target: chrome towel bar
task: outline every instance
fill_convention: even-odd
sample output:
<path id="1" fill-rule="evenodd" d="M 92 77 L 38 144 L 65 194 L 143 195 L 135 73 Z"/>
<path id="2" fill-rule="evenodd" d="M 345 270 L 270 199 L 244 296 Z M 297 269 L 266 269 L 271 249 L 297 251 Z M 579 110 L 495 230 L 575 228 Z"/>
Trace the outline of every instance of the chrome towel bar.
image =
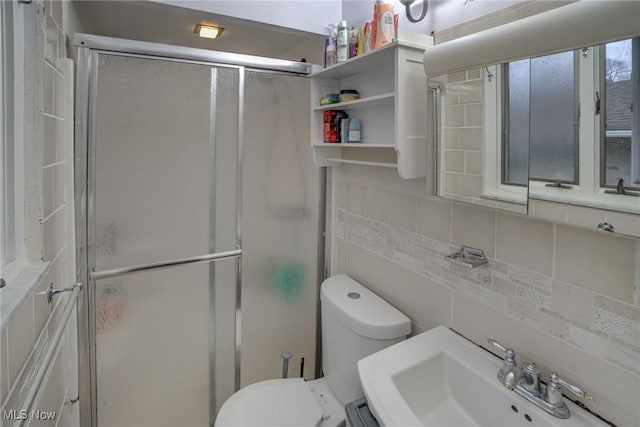
<path id="1" fill-rule="evenodd" d="M 177 259 L 145 264 L 136 265 L 114 269 L 92 272 L 89 273 L 89 280 L 95 280 L 116 277 L 148 271 L 169 268 L 177 266 L 196 263 L 209 262 L 221 259 L 240 257 L 243 251 L 239 248 L 235 250 L 224 252 L 213 253 L 204 255 Z"/>
<path id="2" fill-rule="evenodd" d="M 67 302 L 54 335 L 50 342 L 45 355 L 38 369 L 30 389 L 22 405 L 22 410 L 18 413 L 28 415 L 18 419 L 14 426 L 20 427 L 33 420 L 28 416 L 31 412 L 36 399 L 44 383 L 45 378 L 51 369 L 53 360 L 58 353 L 58 350 L 61 344 L 61 339 L 64 332 L 73 309 L 77 302 L 78 296 L 83 286 L 81 283 L 76 283 L 71 287 L 73 290 L 71 295 Z M 53 318 L 53 313 L 49 318 Z M 47 322 L 46 328 L 49 322 Z"/>

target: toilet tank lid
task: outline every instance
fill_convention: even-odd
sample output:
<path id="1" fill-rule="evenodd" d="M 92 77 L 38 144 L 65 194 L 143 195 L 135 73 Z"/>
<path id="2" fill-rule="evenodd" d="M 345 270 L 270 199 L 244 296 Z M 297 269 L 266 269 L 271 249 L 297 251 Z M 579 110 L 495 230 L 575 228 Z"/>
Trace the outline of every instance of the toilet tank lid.
<path id="1" fill-rule="evenodd" d="M 394 339 L 409 335 L 411 328 L 409 318 L 371 291 L 345 274 L 341 274 L 326 279 L 321 286 L 321 302 L 324 308 L 334 315 L 345 326 L 361 336 L 376 339 Z"/>

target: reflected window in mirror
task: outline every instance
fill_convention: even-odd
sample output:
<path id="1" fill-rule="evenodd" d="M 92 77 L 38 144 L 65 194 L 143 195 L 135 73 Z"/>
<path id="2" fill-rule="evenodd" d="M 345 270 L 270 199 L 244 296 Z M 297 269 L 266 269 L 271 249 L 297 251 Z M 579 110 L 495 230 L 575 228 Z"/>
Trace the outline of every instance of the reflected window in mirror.
<path id="1" fill-rule="evenodd" d="M 579 184 L 578 164 L 577 115 L 576 81 L 577 71 L 573 52 L 565 52 L 557 54 L 522 60 L 504 64 L 502 69 L 503 97 L 502 103 L 503 117 L 502 143 L 503 157 L 503 183 L 513 185 L 527 185 L 529 179 L 540 181 L 561 181 L 574 184 Z"/>
<path id="2" fill-rule="evenodd" d="M 640 105 L 638 85 L 640 70 L 640 38 L 634 38 L 606 44 L 601 55 L 601 71 L 600 92 L 605 106 L 600 106 L 602 119 L 601 132 L 601 187 L 616 188 L 622 178 L 624 187 L 633 190 L 640 190 L 640 153 L 639 122 L 640 112 L 637 106 Z"/>
<path id="3" fill-rule="evenodd" d="M 607 206 L 611 210 L 640 213 L 640 198 L 632 195 L 640 191 L 640 108 L 633 107 L 640 105 L 640 37 L 583 49 L 487 67 L 484 80 L 485 100 L 485 121 L 487 154 L 484 165 L 488 177 L 493 173 L 495 179 L 485 179 L 485 192 L 506 199 L 509 192 L 528 186 L 529 198 L 595 207 Z"/>

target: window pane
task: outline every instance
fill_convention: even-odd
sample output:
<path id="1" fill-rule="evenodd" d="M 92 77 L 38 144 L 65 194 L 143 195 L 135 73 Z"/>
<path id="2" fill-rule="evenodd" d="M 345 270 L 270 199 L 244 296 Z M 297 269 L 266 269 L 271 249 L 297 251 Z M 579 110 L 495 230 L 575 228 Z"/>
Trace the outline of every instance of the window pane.
<path id="1" fill-rule="evenodd" d="M 529 153 L 529 60 L 527 59 L 506 64 L 506 72 L 507 76 L 505 89 L 506 97 L 505 126 L 506 141 L 503 148 L 505 161 L 503 183 L 514 185 L 526 185 L 528 181 Z"/>
<path id="2" fill-rule="evenodd" d="M 560 180 L 577 183 L 576 168 L 577 147 L 576 142 L 576 125 L 574 71 L 574 52 L 570 51 L 538 58 L 531 59 L 530 68 L 530 124 L 529 128 L 530 142 L 530 179 L 545 180 Z"/>
<path id="3" fill-rule="evenodd" d="M 529 179 L 546 180 L 559 180 L 577 183 L 576 166 L 577 151 L 576 136 L 576 116 L 574 58 L 574 52 L 565 52 L 558 54 L 512 62 L 506 65 L 504 127 L 504 163 L 503 183 L 526 185 Z"/>
<path id="4" fill-rule="evenodd" d="M 604 186 L 615 187 L 619 177 L 623 178 L 625 187 L 640 188 L 640 178 L 639 165 L 637 161 L 638 151 L 638 141 L 632 139 L 633 129 L 637 130 L 637 122 L 634 127 L 632 104 L 638 99 L 637 82 L 634 92 L 634 80 L 638 80 L 638 57 L 633 55 L 633 45 L 632 38 L 605 45 L 604 79 L 605 123 L 603 159 L 604 163 Z M 635 154 L 637 162 L 631 162 Z M 635 43 L 639 43 L 636 38 Z"/>

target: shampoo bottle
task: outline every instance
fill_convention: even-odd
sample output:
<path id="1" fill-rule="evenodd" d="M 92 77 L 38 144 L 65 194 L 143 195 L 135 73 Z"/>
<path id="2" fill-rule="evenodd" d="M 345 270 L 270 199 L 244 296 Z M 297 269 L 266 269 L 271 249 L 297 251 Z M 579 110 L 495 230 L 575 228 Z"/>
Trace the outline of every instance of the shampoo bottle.
<path id="1" fill-rule="evenodd" d="M 338 29 L 337 42 L 337 63 L 344 62 L 349 58 L 349 39 L 350 41 L 349 33 L 349 29 L 345 20 L 340 22 Z"/>
<path id="2" fill-rule="evenodd" d="M 390 43 L 395 39 L 394 5 L 392 0 L 376 0 L 377 8 L 377 23 L 375 48 L 377 48 Z"/>

